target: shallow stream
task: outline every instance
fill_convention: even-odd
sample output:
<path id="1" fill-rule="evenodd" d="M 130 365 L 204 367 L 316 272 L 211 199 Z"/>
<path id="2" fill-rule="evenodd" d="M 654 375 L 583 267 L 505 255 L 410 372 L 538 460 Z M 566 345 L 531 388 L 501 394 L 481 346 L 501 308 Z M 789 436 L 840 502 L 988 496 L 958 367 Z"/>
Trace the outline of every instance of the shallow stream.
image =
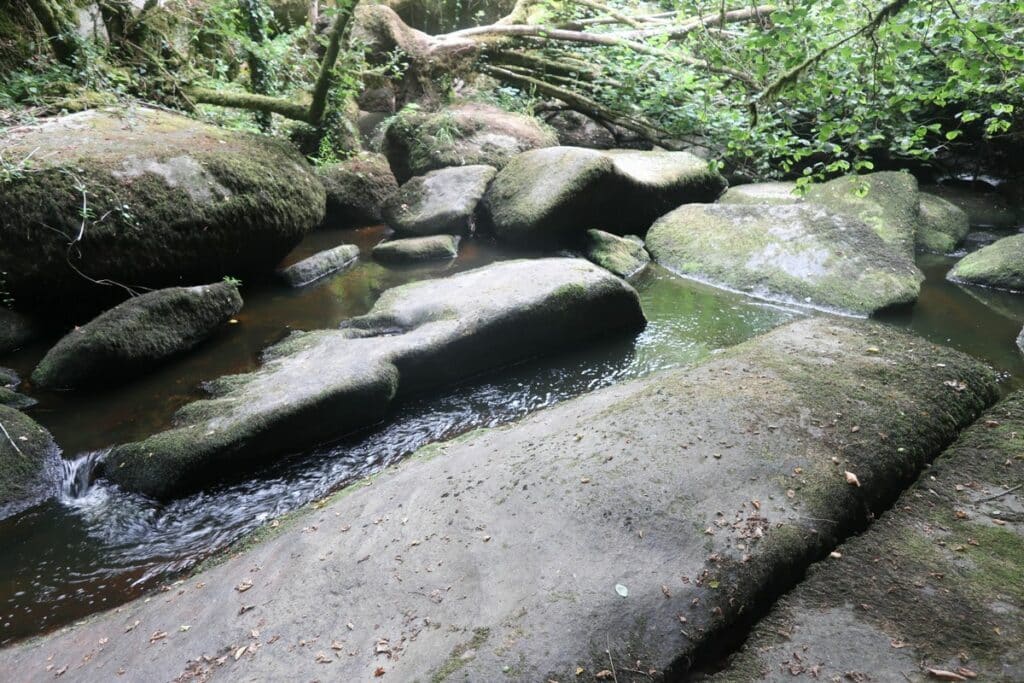
<path id="1" fill-rule="evenodd" d="M 398 269 L 381 267 L 368 258 L 369 248 L 383 237 L 382 227 L 348 231 L 321 231 L 311 236 L 289 257 L 292 261 L 343 242 L 357 243 L 367 257 L 349 270 L 298 291 L 267 283 L 242 287 L 246 305 L 233 324 L 199 350 L 130 385 L 88 394 L 28 393 L 41 402 L 29 413 L 52 432 L 65 453 L 63 479 L 53 498 L 0 522 L 0 643 L 32 635 L 117 604 L 164 583 L 271 520 L 391 464 L 424 445 L 474 429 L 509 422 L 538 409 L 601 387 L 696 361 L 809 312 L 772 305 L 673 276 L 659 267 L 650 267 L 634 280 L 650 325 L 635 339 L 610 340 L 576 351 L 523 363 L 399 405 L 384 424 L 314 451 L 289 454 L 270 466 L 168 504 L 158 504 L 90 479 L 91 466 L 111 444 L 138 439 L 168 426 L 176 408 L 202 395 L 201 383 L 221 375 L 250 370 L 258 364 L 260 351 L 295 329 L 328 328 L 368 310 L 383 290 L 412 280 L 443 276 L 498 260 L 531 254 L 500 249 L 482 239 L 464 242 L 458 260 L 443 266 Z M 1013 342 L 1024 323 L 1024 296 L 955 285 L 943 279 L 955 258 L 923 256 L 918 261 L 928 278 L 914 307 L 884 313 L 879 319 L 981 358 L 1001 372 L 1005 390 L 1024 386 L 1024 358 Z M 48 347 L 41 343 L 2 360 L 26 377 Z"/>

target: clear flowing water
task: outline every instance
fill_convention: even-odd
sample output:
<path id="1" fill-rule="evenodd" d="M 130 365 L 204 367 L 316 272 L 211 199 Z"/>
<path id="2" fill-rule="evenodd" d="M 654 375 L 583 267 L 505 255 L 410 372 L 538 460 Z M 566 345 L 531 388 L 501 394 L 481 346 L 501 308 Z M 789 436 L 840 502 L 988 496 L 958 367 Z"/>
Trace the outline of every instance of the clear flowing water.
<path id="1" fill-rule="evenodd" d="M 53 497 L 0 522 L 0 643 L 35 634 L 127 600 L 168 580 L 271 520 L 379 470 L 427 444 L 477 428 L 498 425 L 582 393 L 664 369 L 695 363 L 713 353 L 808 313 L 771 305 L 673 276 L 658 267 L 650 267 L 635 281 L 649 325 L 638 337 L 607 340 L 582 349 L 524 363 L 400 404 L 384 424 L 315 451 L 288 454 L 263 470 L 163 505 L 90 479 L 92 465 L 112 444 L 140 438 L 167 426 L 176 408 L 201 395 L 200 384 L 223 374 L 248 370 L 257 365 L 260 351 L 294 329 L 328 328 L 368 310 L 383 289 L 417 279 L 442 276 L 505 258 L 532 255 L 497 248 L 484 241 L 468 241 L 455 263 L 423 268 L 389 269 L 365 259 L 354 268 L 299 291 L 267 284 L 244 287 L 246 303 L 237 323 L 195 352 L 132 384 L 85 396 L 28 392 L 41 401 L 30 414 L 51 430 L 64 451 L 64 475 Z M 954 258 L 926 257 L 920 262 L 928 277 L 917 305 L 880 316 L 883 321 L 910 329 L 935 342 L 954 346 L 985 360 L 1002 372 L 1006 389 L 1024 384 L 1024 360 L 1013 342 L 1024 321 L 1024 297 L 952 284 L 943 279 Z M 356 242 L 365 252 L 382 237 L 380 228 L 317 232 L 294 252 L 292 261 L 341 242 Z M 26 376 L 47 347 L 40 345 L 3 360 Z"/>

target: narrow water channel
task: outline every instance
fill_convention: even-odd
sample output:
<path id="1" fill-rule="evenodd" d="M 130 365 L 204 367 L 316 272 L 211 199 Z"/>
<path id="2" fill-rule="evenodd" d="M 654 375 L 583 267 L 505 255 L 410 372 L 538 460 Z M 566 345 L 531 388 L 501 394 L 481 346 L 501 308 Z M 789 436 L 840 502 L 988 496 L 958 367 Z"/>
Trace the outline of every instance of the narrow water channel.
<path id="1" fill-rule="evenodd" d="M 528 256 L 478 240 L 466 242 L 456 263 L 411 269 L 383 268 L 367 258 L 351 269 L 305 289 L 293 290 L 267 283 L 244 285 L 245 306 L 236 323 L 196 352 L 133 384 L 91 395 L 28 393 L 41 402 L 30 414 L 50 430 L 64 450 L 65 475 L 55 497 L 0 522 L 0 643 L 36 634 L 129 599 L 166 581 L 269 521 L 389 465 L 426 444 L 477 428 L 502 424 L 567 398 L 663 369 L 690 364 L 807 313 L 760 302 L 672 276 L 658 267 L 649 267 L 635 282 L 650 325 L 635 339 L 615 340 L 511 367 L 429 396 L 401 403 L 384 425 L 314 451 L 289 454 L 257 474 L 163 505 L 90 480 L 91 464 L 112 444 L 137 439 L 167 426 L 176 408 L 201 395 L 201 382 L 257 366 L 260 351 L 294 329 L 328 328 L 368 310 L 382 290 L 410 281 L 443 276 L 506 258 Z M 929 340 L 959 348 L 988 362 L 1002 373 L 1006 390 L 1024 385 L 1024 360 L 1013 342 L 1024 321 L 1024 297 L 955 285 L 943 279 L 954 258 L 922 256 L 920 264 L 928 277 L 916 306 L 880 316 L 886 322 L 910 329 Z M 291 255 L 292 261 L 341 242 L 356 242 L 365 254 L 383 236 L 380 227 L 349 231 L 325 231 L 314 234 Z M 4 360 L 26 377 L 47 348 L 41 344 Z"/>

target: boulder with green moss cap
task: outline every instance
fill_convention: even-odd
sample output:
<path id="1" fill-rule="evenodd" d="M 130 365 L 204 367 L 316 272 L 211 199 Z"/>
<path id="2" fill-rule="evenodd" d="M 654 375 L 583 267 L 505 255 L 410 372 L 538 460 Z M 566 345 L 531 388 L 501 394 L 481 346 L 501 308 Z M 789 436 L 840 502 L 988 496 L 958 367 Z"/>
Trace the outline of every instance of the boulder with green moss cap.
<path id="1" fill-rule="evenodd" d="M 913 257 L 919 216 L 920 199 L 917 180 L 908 173 L 886 171 L 860 175 L 844 176 L 824 183 L 810 185 L 805 195 L 806 201 L 817 203 L 836 213 L 853 217 L 867 224 L 888 244 L 909 257 Z"/>
<path id="2" fill-rule="evenodd" d="M 505 111 L 492 106 L 475 103 L 468 103 L 448 107 L 436 112 L 427 112 L 416 109 L 405 109 L 396 116 L 385 131 L 384 152 L 398 181 L 402 182 L 432 170 L 453 166 L 472 165 L 488 165 L 500 169 L 511 159 L 522 152 L 538 148 L 556 146 L 558 142 L 555 133 L 532 117 Z"/>
<path id="3" fill-rule="evenodd" d="M 453 235 L 433 235 L 429 236 L 399 239 L 382 242 L 374 247 L 372 252 L 375 259 L 383 263 L 392 264 L 399 264 L 441 260 L 449 260 L 457 257 L 460 237 Z"/>
<path id="4" fill-rule="evenodd" d="M 965 256 L 953 266 L 947 276 L 952 281 L 1014 291 L 1024 291 L 1024 234 L 1018 234 L 1000 239 L 993 243 Z"/>
<path id="5" fill-rule="evenodd" d="M 585 250 L 585 255 L 589 260 L 621 277 L 630 277 L 644 268 L 651 261 L 650 256 L 646 250 L 642 239 L 635 235 L 619 236 L 599 230 L 592 229 L 587 231 L 587 240 Z"/>
<path id="6" fill-rule="evenodd" d="M 920 196 L 920 219 L 916 239 L 917 248 L 924 251 L 943 254 L 952 252 L 966 236 L 971 228 L 966 213 L 956 205 L 936 195 L 922 192 Z"/>
<path id="7" fill-rule="evenodd" d="M 713 681 L 739 682 L 788 679 L 805 673 L 821 680 L 849 679 L 852 671 L 871 676 L 871 680 L 1024 680 L 1024 622 L 1020 616 L 1024 600 L 1024 530 L 1021 523 L 1024 495 L 1014 485 L 1024 474 L 1024 393 L 1018 392 L 990 409 L 932 464 L 926 475 L 863 533 L 846 542 L 830 557 L 812 567 L 806 579 L 781 598 Z"/>
<path id="8" fill-rule="evenodd" d="M 79 389 L 94 385 L 108 385 L 144 374 L 174 356 L 188 351 L 207 338 L 241 309 L 242 301 L 236 285 L 225 282 L 209 285 L 158 290 L 131 299 L 102 314 L 87 324 L 71 331 L 48 352 L 32 373 L 32 380 L 38 386 L 53 389 Z"/>
<path id="9" fill-rule="evenodd" d="M 317 173 L 326 190 L 326 209 L 323 226 L 329 228 L 346 228 L 372 225 L 382 222 L 382 206 L 399 188 L 386 158 L 380 154 L 363 153 L 342 161 L 317 167 Z"/>
<path id="10" fill-rule="evenodd" d="M 158 287 L 215 281 L 227 275 L 269 272 L 324 217 L 324 188 L 305 160 L 288 144 L 265 137 L 226 130 L 163 111 L 134 107 L 94 110 L 48 119 L 7 132 L 0 145 L 4 159 L 26 159 L 30 171 L 0 186 L 0 269 L 18 306 L 79 319 L 73 308 L 89 314 L 124 297 L 125 291 L 108 283 L 137 287 Z"/>
<path id="11" fill-rule="evenodd" d="M 128 489 L 159 497 L 170 497 L 204 484 L 223 471 L 253 470 L 260 461 L 333 439 L 383 419 L 394 399 L 450 383 L 521 360 L 569 348 L 606 335 L 623 334 L 642 328 L 645 322 L 636 292 L 621 279 L 581 259 L 539 259 L 508 261 L 440 279 L 422 281 L 385 291 L 367 315 L 347 321 L 341 329 L 296 333 L 267 351 L 262 367 L 251 373 L 222 378 L 211 385 L 214 397 L 185 406 L 176 416 L 175 427 L 139 442 L 115 447 L 103 464 L 104 475 Z"/>
<path id="12" fill-rule="evenodd" d="M 469 165 L 435 170 L 408 180 L 385 204 L 382 211 L 385 222 L 399 233 L 413 235 L 456 234 L 465 235 L 474 232 L 477 207 L 496 172 L 494 167 L 483 165 Z"/>
<path id="13" fill-rule="evenodd" d="M 864 316 L 888 306 L 913 302 L 917 297 L 924 277 L 909 257 L 889 246 L 866 223 L 810 203 L 785 205 L 687 204 L 659 219 L 648 233 L 646 247 L 656 261 L 676 273 L 771 300 L 800 304 Z"/>
<path id="14" fill-rule="evenodd" d="M 30 504 L 47 484 L 47 470 L 56 464 L 58 456 L 56 444 L 49 432 L 26 415 L 11 407 L 0 404 L 0 474 L 0 517 L 4 517 Z"/>

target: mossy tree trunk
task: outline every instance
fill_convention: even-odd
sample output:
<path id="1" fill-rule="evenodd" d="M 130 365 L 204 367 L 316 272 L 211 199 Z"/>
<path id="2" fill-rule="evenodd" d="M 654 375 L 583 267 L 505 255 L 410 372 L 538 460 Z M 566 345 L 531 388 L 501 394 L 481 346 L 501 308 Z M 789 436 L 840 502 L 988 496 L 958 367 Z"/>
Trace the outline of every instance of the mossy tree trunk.
<path id="1" fill-rule="evenodd" d="M 28 5 L 45 32 L 52 49 L 59 61 L 70 66 L 80 66 L 83 60 L 82 45 L 77 33 L 76 27 L 72 20 L 74 14 L 72 4 L 67 0 L 27 0 Z"/>

